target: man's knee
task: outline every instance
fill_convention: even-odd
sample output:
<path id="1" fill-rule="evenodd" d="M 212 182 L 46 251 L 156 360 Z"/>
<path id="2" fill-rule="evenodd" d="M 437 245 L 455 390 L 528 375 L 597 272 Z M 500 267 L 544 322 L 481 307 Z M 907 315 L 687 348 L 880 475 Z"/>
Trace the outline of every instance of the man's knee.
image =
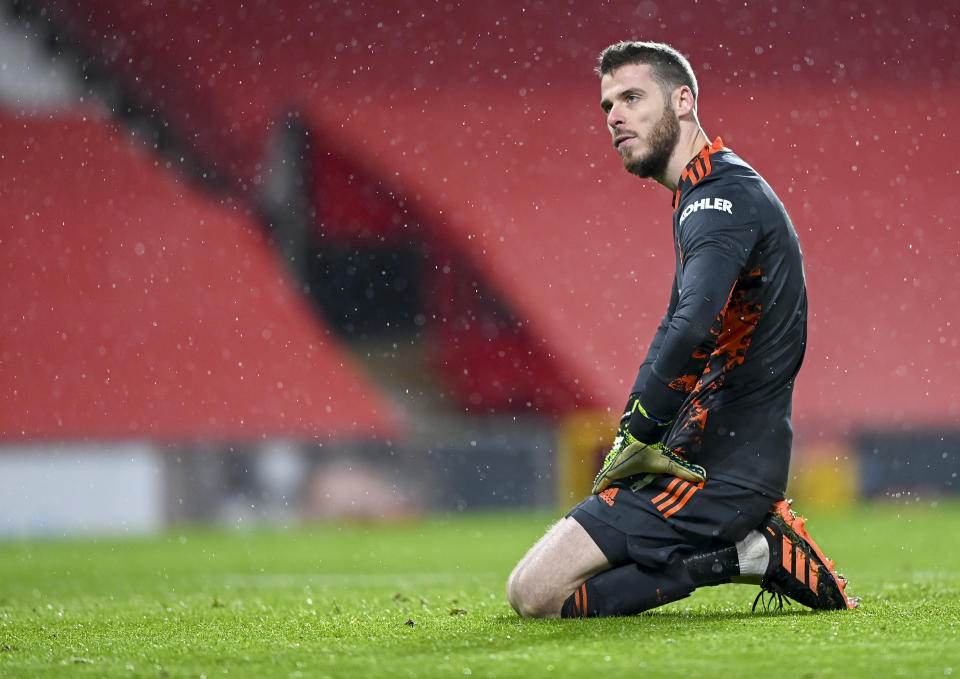
<path id="1" fill-rule="evenodd" d="M 582 526 L 573 519 L 564 518 L 552 527 L 528 552 L 509 576 L 507 583 L 507 597 L 514 609 L 523 617 L 559 617 L 564 602 L 584 580 L 610 567 L 609 562 Z"/>
<path id="2" fill-rule="evenodd" d="M 559 617 L 563 599 L 557 599 L 563 595 L 548 591 L 545 587 L 546 583 L 537 580 L 532 574 L 530 569 L 521 561 L 510 575 L 507 581 L 507 596 L 511 605 L 518 614 L 525 618 L 538 618 Z"/>

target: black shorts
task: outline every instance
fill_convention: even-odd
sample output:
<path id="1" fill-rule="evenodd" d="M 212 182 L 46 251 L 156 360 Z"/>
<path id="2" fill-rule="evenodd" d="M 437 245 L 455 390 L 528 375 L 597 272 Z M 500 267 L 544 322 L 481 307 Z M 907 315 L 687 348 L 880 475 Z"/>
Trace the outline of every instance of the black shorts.
<path id="1" fill-rule="evenodd" d="M 566 514 L 585 529 L 614 567 L 634 562 L 646 569 L 661 571 L 670 563 L 688 554 L 740 541 L 752 529 L 757 527 L 772 506 L 779 499 L 711 478 L 697 484 L 674 477 L 652 474 L 616 482 L 600 494 L 587 497 Z"/>

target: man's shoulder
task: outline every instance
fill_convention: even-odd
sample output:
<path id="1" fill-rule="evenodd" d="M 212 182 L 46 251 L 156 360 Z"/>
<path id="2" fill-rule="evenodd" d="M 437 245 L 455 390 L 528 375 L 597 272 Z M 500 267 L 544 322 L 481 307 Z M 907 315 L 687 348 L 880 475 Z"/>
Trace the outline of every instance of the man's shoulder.
<path id="1" fill-rule="evenodd" d="M 751 166 L 728 148 L 711 155 L 708 171 L 688 189 L 681 192 L 676 210 L 682 215 L 688 207 L 704 200 L 719 199 L 731 201 L 735 200 L 739 203 L 755 201 L 768 201 L 770 190 L 763 177 Z"/>
<path id="2" fill-rule="evenodd" d="M 707 171 L 693 185 L 687 193 L 692 194 L 697 194 L 711 185 L 730 185 L 747 188 L 752 184 L 764 181 L 758 172 L 738 155 L 729 149 L 724 148 L 710 156 L 710 163 L 702 168 Z"/>
<path id="3" fill-rule="evenodd" d="M 748 224 L 769 221 L 781 213 L 783 209 L 779 199 L 763 178 L 757 171 L 731 151 L 724 149 L 712 155 L 709 170 L 693 186 L 682 192 L 675 211 L 679 233 L 688 238 L 730 228 L 740 228 Z"/>

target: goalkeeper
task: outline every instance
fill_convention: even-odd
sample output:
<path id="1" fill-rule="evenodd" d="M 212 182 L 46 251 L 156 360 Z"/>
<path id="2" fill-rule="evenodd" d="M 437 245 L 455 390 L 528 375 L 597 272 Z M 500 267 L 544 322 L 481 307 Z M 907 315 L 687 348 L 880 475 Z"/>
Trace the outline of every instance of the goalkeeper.
<path id="1" fill-rule="evenodd" d="M 600 57 L 601 103 L 613 144 L 629 173 L 657 181 L 672 193 L 676 265 L 669 305 L 641 364 L 611 450 L 597 476 L 592 493 L 536 543 L 514 569 L 506 585 L 509 601 L 522 616 L 533 617 L 631 615 L 687 596 L 697 587 L 734 581 L 755 582 L 781 604 L 784 595 L 815 609 L 853 608 L 857 601 L 845 597 L 844 583 L 784 500 L 792 441 L 791 408 L 793 385 L 805 350 L 807 303 L 802 258 L 797 236 L 780 200 L 762 177 L 717 138 L 711 143 L 697 120 L 697 82 L 687 59 L 664 44 L 629 42 L 609 46 Z"/>

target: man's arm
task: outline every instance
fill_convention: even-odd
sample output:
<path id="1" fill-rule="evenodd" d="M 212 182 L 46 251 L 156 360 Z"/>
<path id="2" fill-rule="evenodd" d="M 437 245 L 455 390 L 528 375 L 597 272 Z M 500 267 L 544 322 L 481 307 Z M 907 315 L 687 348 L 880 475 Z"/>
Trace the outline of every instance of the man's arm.
<path id="1" fill-rule="evenodd" d="M 670 330 L 679 299 L 678 284 L 675 276 L 667 311 L 660 323 L 648 350 L 647 355 L 640 367 L 636 381 L 619 424 L 611 449 L 594 481 L 592 494 L 602 493 L 615 480 L 637 474 L 646 473 L 671 474 L 693 482 L 703 481 L 706 477 L 706 470 L 701 466 L 690 463 L 658 443 L 661 433 L 667 428 L 658 426 L 656 434 L 641 442 L 636 439 L 628 429 L 635 415 L 639 402 L 639 386 L 647 380 Z"/>
<path id="2" fill-rule="evenodd" d="M 642 370 L 635 386 L 638 402 L 629 425 L 630 433 L 640 441 L 650 442 L 658 440 L 666 424 L 672 421 L 684 401 L 702 375 L 711 352 L 715 348 L 722 314 L 757 238 L 757 227 L 737 220 L 736 215 L 713 210 L 702 210 L 689 216 L 680 229 L 681 271 L 675 283 L 678 297 L 674 311 L 660 341 L 655 357 L 647 370 Z"/>

